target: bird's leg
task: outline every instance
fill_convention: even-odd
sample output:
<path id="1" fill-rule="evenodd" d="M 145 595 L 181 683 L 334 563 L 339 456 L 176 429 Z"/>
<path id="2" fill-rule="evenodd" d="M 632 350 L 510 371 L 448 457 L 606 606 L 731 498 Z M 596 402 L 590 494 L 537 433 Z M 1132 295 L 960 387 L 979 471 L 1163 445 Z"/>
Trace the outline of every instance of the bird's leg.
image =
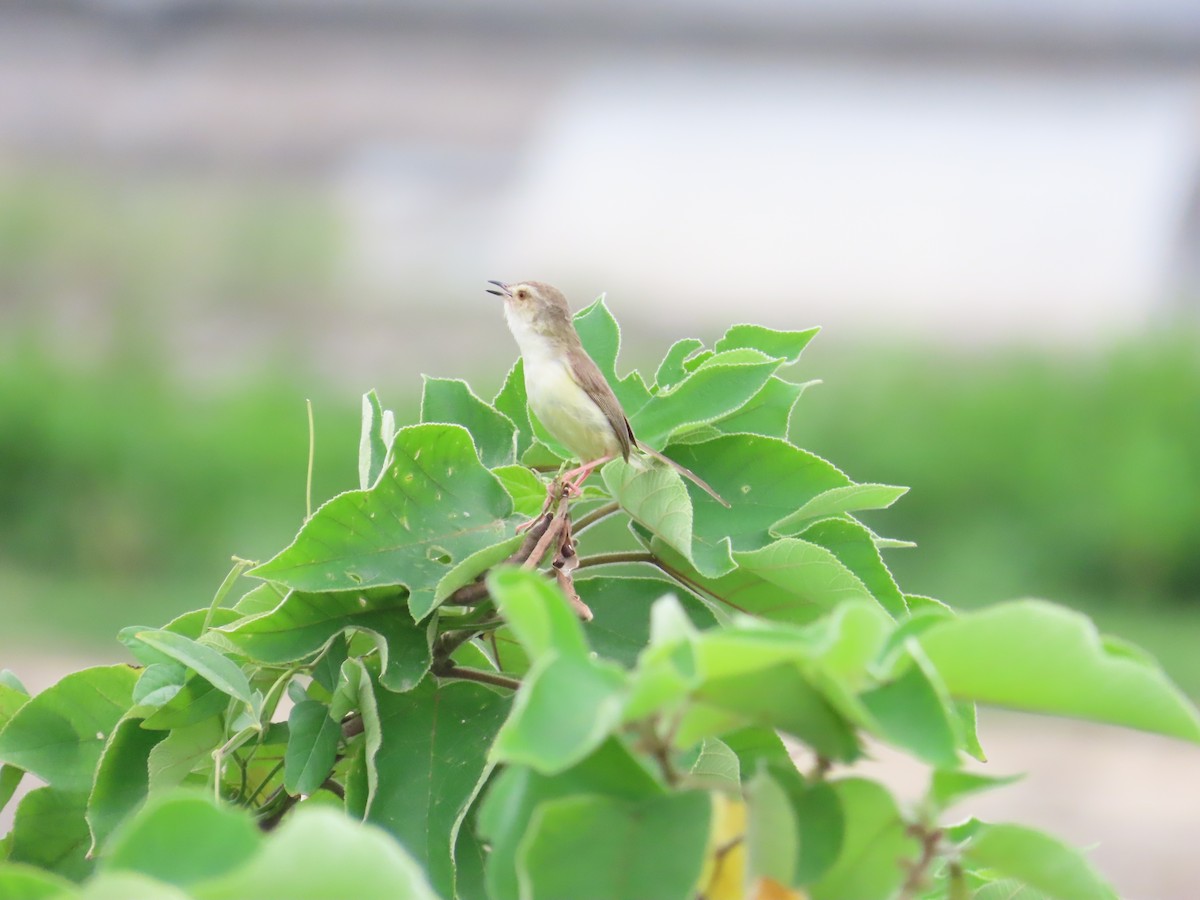
<path id="1" fill-rule="evenodd" d="M 529 529 L 544 519 L 554 508 L 560 502 L 566 497 L 570 495 L 572 489 L 565 483 L 565 475 L 560 473 L 551 482 L 547 487 L 547 495 L 540 513 L 532 519 L 516 527 L 516 532 L 520 533 Z"/>
<path id="2" fill-rule="evenodd" d="M 612 460 L 616 456 L 613 454 L 607 454 L 566 472 L 561 476 L 564 482 L 565 493 L 569 495 L 573 493 L 581 493 L 583 483 L 597 467 Z"/>

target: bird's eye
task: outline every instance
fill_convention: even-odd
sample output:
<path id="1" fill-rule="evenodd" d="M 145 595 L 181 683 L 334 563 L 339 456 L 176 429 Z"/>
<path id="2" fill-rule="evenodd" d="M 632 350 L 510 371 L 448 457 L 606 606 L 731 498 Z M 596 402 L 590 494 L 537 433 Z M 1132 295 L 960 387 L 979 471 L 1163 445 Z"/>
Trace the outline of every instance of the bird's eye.
<path id="1" fill-rule="evenodd" d="M 517 298 L 521 300 L 524 300 L 528 298 L 528 291 L 524 289 L 519 289 L 516 294 Z"/>

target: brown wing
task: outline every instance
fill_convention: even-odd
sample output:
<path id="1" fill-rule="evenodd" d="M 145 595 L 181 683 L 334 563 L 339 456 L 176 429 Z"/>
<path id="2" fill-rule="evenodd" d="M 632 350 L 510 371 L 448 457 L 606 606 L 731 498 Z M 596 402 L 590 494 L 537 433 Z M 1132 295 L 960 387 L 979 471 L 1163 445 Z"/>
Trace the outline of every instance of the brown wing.
<path id="1" fill-rule="evenodd" d="M 637 445 L 632 430 L 616 396 L 595 363 L 580 346 L 567 349 L 571 372 L 580 385 L 597 404 L 609 422 L 619 442 L 623 458 L 628 460 L 632 447 Z"/>

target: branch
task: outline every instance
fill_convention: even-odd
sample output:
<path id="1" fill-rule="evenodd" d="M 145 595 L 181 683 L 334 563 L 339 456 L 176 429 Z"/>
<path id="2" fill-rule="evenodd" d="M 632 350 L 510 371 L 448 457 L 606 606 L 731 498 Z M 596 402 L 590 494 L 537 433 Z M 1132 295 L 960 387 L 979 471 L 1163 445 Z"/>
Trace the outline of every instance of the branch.
<path id="1" fill-rule="evenodd" d="M 909 867 L 909 872 L 897 900 L 915 900 L 920 897 L 926 886 L 926 877 L 937 856 L 938 847 L 943 834 L 940 828 L 928 828 L 919 824 L 913 824 L 908 829 L 910 835 L 919 839 L 921 843 L 921 857 Z"/>
<path id="2" fill-rule="evenodd" d="M 465 606 L 476 605 L 486 600 L 489 596 L 485 580 L 486 573 L 483 573 L 473 582 L 458 588 L 446 598 L 443 605 L 456 606 Z M 539 542 L 549 528 L 554 518 L 549 514 L 544 514 L 528 532 L 521 546 L 505 560 L 505 563 L 512 564 L 524 563 L 534 551 Z"/>
<path id="3" fill-rule="evenodd" d="M 654 554 L 644 551 L 620 551 L 593 555 L 589 557 L 580 558 L 577 568 L 585 568 L 589 567 L 627 563 L 646 563 L 657 566 L 658 561 Z"/>
<path id="4" fill-rule="evenodd" d="M 438 677 L 461 679 L 505 688 L 515 691 L 521 686 L 521 681 L 499 673 L 459 666 L 448 662 L 432 670 Z"/>
<path id="5" fill-rule="evenodd" d="M 616 500 L 595 509 L 579 518 L 574 524 L 574 531 L 578 533 L 619 510 L 619 505 Z"/>

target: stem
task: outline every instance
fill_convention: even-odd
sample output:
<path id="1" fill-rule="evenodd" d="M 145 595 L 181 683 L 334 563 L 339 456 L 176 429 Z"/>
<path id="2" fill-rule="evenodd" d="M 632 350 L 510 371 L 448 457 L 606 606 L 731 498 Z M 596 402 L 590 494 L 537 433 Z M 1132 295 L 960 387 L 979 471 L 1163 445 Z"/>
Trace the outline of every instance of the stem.
<path id="1" fill-rule="evenodd" d="M 537 542 L 529 556 L 522 562 L 522 567 L 527 570 L 533 570 L 537 568 L 550 547 L 560 534 L 563 528 L 564 518 L 561 512 L 556 512 L 545 531 Z"/>
<path id="2" fill-rule="evenodd" d="M 268 832 L 273 830 L 279 824 L 282 819 L 300 800 L 299 795 L 293 795 L 285 793 L 283 798 L 278 805 L 270 814 L 259 821 L 258 826 L 261 831 Z"/>
<path id="3" fill-rule="evenodd" d="M 284 761 L 281 759 L 268 773 L 251 796 L 247 799 L 246 804 L 251 807 L 269 782 L 283 767 Z"/>
<path id="4" fill-rule="evenodd" d="M 306 399 L 307 410 L 309 445 L 306 484 L 306 521 L 312 517 L 312 488 L 315 452 L 315 431 L 313 407 L 311 399 Z"/>
<path id="5" fill-rule="evenodd" d="M 818 755 L 813 769 L 807 779 L 813 782 L 819 782 L 824 781 L 826 775 L 832 766 L 832 760 L 826 756 Z"/>
<path id="6" fill-rule="evenodd" d="M 646 563 L 657 566 L 657 558 L 651 553 L 644 551 L 620 551 L 593 555 L 588 557 L 580 558 L 577 568 L 581 569 L 586 567 L 629 563 Z"/>
<path id="7" fill-rule="evenodd" d="M 674 726 L 668 735 L 659 735 L 655 722 L 651 720 L 644 723 L 643 732 L 644 748 L 649 751 L 658 764 L 664 780 L 669 786 L 674 787 L 679 784 L 681 777 L 671 758 L 670 749 L 673 740 Z"/>
<path id="8" fill-rule="evenodd" d="M 440 667 L 434 673 L 440 677 L 472 681 L 505 688 L 515 691 L 521 687 L 521 681 L 499 673 L 459 666 L 450 663 Z"/>
<path id="9" fill-rule="evenodd" d="M 245 571 L 257 563 L 239 557 L 233 557 L 234 565 L 228 573 L 218 588 L 206 613 L 202 629 L 202 634 L 209 630 L 216 609 L 220 607 L 228 595 L 238 577 Z"/>
<path id="10" fill-rule="evenodd" d="M 332 777 L 326 779 L 322 784 L 319 789 L 323 789 L 328 791 L 344 801 L 345 799 L 345 790 L 341 784 L 335 781 Z"/>
<path id="11" fill-rule="evenodd" d="M 913 864 L 898 896 L 898 900 L 917 900 L 926 887 L 925 882 L 927 873 L 937 857 L 937 851 L 942 835 L 941 828 L 927 828 L 921 825 L 915 824 L 909 827 L 909 834 L 921 840 L 921 857 Z"/>
<path id="12" fill-rule="evenodd" d="M 355 712 L 347 715 L 342 721 L 342 728 L 343 738 L 348 740 L 364 732 L 365 728 L 364 722 L 360 712 Z"/>
<path id="13" fill-rule="evenodd" d="M 619 504 L 615 501 L 599 507 L 582 516 L 574 523 L 573 527 L 574 533 L 579 533 L 590 526 L 619 510 Z"/>
<path id="14" fill-rule="evenodd" d="M 486 631 L 491 630 L 504 624 L 502 619 L 498 618 L 477 623 L 471 627 L 447 631 L 440 635 L 436 642 L 435 655 L 444 658 L 449 659 L 457 648 L 477 635 Z"/>

